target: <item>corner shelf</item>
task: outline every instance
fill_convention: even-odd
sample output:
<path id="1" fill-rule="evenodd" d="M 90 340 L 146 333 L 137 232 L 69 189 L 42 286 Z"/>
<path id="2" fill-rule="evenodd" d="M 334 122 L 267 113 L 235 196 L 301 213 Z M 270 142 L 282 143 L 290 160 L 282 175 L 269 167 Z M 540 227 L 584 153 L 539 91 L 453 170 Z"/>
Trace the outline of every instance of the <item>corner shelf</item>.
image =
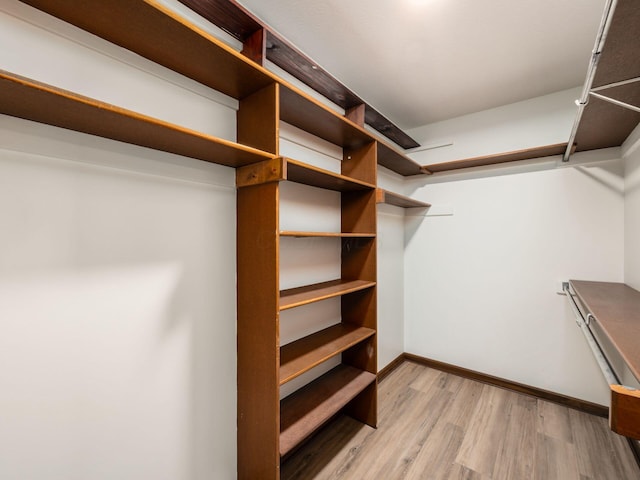
<path id="1" fill-rule="evenodd" d="M 336 280 L 300 287 L 280 291 L 280 309 L 281 311 L 313 303 L 335 297 L 374 287 L 376 282 L 361 280 L 347 280 L 340 279 Z"/>
<path id="2" fill-rule="evenodd" d="M 280 352 L 280 385 L 284 384 L 334 356 L 367 339 L 376 333 L 374 329 L 344 323 L 340 323 L 288 344 L 281 347 Z"/>
<path id="3" fill-rule="evenodd" d="M 403 153 L 385 143 L 386 142 L 378 141 L 377 163 L 403 176 L 412 176 L 425 174 L 429 175 L 432 173 L 428 167 L 421 166 L 416 162 L 408 157 Z"/>
<path id="4" fill-rule="evenodd" d="M 345 365 L 340 365 L 306 386 L 281 401 L 280 455 L 284 456 L 289 453 L 306 438 L 330 419 L 366 388 L 376 383 L 376 374 Z"/>
<path id="5" fill-rule="evenodd" d="M 434 164 L 432 164 L 424 167 L 433 173 L 438 173 L 475 167 L 489 166 L 551 156 L 564 154 L 568 143 L 559 143 L 500 153 Z"/>
<path id="6" fill-rule="evenodd" d="M 198 132 L 102 102 L 0 70 L 0 113 L 59 127 L 206 161 L 234 167 L 260 162 L 274 157 L 271 154 L 249 147 Z"/>
<path id="7" fill-rule="evenodd" d="M 409 197 L 391 192 L 383 189 L 378 188 L 376 193 L 376 197 L 377 203 L 383 203 L 400 207 L 405 208 L 426 208 L 431 207 L 431 204 L 413 199 Z"/>
<path id="8" fill-rule="evenodd" d="M 69 0 L 61 1 L 39 0 L 22 0 L 23 2 L 135 53 L 236 99 L 240 99 L 275 82 L 276 77 L 216 38 L 195 26 L 155 0 Z"/>

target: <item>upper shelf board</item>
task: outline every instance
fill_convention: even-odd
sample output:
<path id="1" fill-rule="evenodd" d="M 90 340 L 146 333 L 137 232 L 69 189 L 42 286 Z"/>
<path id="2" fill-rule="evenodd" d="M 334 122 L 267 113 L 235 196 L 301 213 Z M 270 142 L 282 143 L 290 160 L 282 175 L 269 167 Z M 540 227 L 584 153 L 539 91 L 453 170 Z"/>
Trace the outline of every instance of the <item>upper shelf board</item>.
<path id="1" fill-rule="evenodd" d="M 383 203 L 400 207 L 405 208 L 426 208 L 431 207 L 431 204 L 413 199 L 409 197 L 378 188 L 376 193 L 376 197 L 377 203 Z"/>
<path id="2" fill-rule="evenodd" d="M 424 167 L 434 173 L 438 173 L 474 167 L 486 166 L 507 163 L 563 154 L 566 149 L 567 143 L 560 143 L 500 153 L 458 160 L 428 165 Z"/>
<path id="3" fill-rule="evenodd" d="M 53 2 L 48 0 L 23 0 L 23 2 L 120 46 L 236 99 L 241 99 L 275 82 L 281 84 L 280 103 L 281 119 L 330 142 L 348 149 L 354 149 L 376 140 L 369 132 L 265 69 L 155 0 L 69 0 Z M 381 164 L 403 175 L 423 173 L 413 161 L 397 152 L 392 160 L 386 160 L 388 155 L 383 154 Z M 386 145 L 383 150 L 394 150 Z"/>
<path id="4" fill-rule="evenodd" d="M 237 167 L 259 162 L 273 158 L 271 154 L 249 147 L 207 135 L 150 117 L 6 72 L 0 70 L 0 113 L 132 144 L 228 166 Z"/>
<path id="5" fill-rule="evenodd" d="M 234 98 L 240 99 L 276 81 L 274 76 L 216 38 L 195 26 L 155 0 L 67 0 L 61 1 L 39 0 L 22 0 L 23 2 L 164 66 Z"/>

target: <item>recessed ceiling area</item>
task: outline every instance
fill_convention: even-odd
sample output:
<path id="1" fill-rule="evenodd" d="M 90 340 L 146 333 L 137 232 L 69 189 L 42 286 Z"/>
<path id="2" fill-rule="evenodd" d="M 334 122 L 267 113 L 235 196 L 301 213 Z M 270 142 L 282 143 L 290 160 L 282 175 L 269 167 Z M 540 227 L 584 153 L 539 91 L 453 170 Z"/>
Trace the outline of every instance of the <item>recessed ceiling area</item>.
<path id="1" fill-rule="evenodd" d="M 402 0 L 326 0 L 319 2 L 292 0 L 240 0 L 243 5 L 401 128 L 407 129 L 579 86 L 583 83 L 604 5 L 604 0 Z"/>

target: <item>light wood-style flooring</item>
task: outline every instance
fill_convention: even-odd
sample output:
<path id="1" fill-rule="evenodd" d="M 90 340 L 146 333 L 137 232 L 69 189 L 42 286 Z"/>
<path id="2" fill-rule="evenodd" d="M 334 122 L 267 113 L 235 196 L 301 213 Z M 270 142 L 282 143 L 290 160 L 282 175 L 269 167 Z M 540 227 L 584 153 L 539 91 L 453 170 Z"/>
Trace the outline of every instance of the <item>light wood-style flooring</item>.
<path id="1" fill-rule="evenodd" d="M 640 480 L 640 472 L 626 440 L 610 431 L 605 419 L 570 409 L 556 404 L 438 371 L 412 362 L 404 362 L 379 384 L 379 422 L 377 431 L 342 414 L 284 462 L 281 471 L 283 480 L 339 479 L 362 480 L 426 479 L 513 480 Z"/>

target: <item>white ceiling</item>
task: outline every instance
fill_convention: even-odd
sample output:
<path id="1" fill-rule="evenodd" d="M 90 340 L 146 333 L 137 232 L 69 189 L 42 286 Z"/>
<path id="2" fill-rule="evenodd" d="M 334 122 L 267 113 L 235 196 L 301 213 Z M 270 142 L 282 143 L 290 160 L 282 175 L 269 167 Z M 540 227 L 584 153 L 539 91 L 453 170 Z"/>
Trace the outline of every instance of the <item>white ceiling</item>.
<path id="1" fill-rule="evenodd" d="M 603 0 L 242 0 L 242 4 L 361 97 L 401 127 L 406 129 L 582 85 L 604 6 Z"/>

